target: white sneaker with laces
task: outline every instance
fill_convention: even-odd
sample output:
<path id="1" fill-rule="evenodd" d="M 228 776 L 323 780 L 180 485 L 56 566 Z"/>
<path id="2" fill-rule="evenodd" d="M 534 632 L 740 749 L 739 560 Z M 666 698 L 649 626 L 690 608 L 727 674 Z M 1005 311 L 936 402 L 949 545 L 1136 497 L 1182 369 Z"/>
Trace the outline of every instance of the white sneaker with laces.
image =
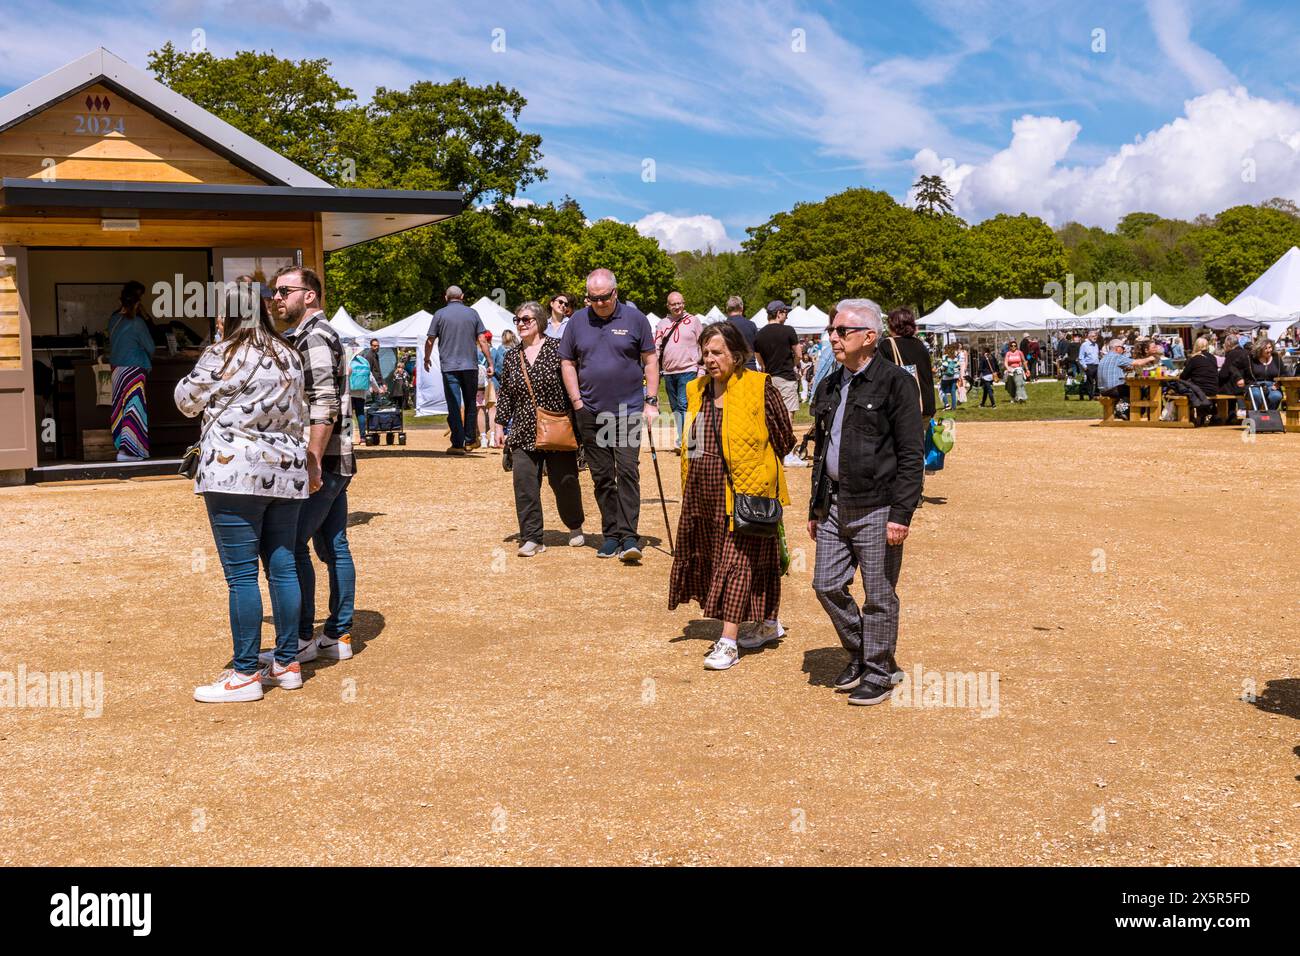
<path id="1" fill-rule="evenodd" d="M 308 663 L 314 661 L 318 655 L 318 641 L 314 638 L 306 642 L 299 638 L 298 645 L 298 652 L 295 658 L 296 663 Z M 259 653 L 259 664 L 264 666 L 274 661 L 274 649 Z"/>
<path id="2" fill-rule="evenodd" d="M 790 468 L 799 468 L 806 467 L 806 462 L 793 451 L 786 455 L 783 461 L 784 466 Z"/>
<path id="3" fill-rule="evenodd" d="M 705 658 L 704 665 L 706 669 L 721 670 L 728 669 L 738 661 L 738 649 L 735 643 L 719 639 L 715 644 L 709 655 Z"/>
<path id="4" fill-rule="evenodd" d="M 570 530 L 569 546 L 574 547 L 583 547 L 585 544 L 585 537 L 582 527 Z"/>
<path id="5" fill-rule="evenodd" d="M 347 660 L 352 658 L 353 654 L 350 634 L 345 634 L 335 639 L 323 635 L 317 639 L 318 652 L 320 658 L 335 660 Z"/>
<path id="6" fill-rule="evenodd" d="M 303 686 L 301 672 L 301 664 L 295 661 L 284 668 L 273 660 L 260 670 L 259 675 L 261 684 L 265 687 L 279 687 L 286 690 L 299 689 Z"/>
<path id="7" fill-rule="evenodd" d="M 235 702 L 248 702 L 261 700 L 264 696 L 259 674 L 244 675 L 228 668 L 221 673 L 212 683 L 195 688 L 193 696 L 196 701 L 212 703 Z"/>
<path id="8" fill-rule="evenodd" d="M 532 557 L 545 551 L 545 545 L 533 541 L 529 541 L 521 545 L 517 551 L 517 555 L 521 557 Z"/>
<path id="9" fill-rule="evenodd" d="M 740 647 L 750 650 L 759 648 L 770 642 L 785 636 L 785 630 L 779 621 L 775 621 L 742 627 L 742 633 L 737 642 Z"/>

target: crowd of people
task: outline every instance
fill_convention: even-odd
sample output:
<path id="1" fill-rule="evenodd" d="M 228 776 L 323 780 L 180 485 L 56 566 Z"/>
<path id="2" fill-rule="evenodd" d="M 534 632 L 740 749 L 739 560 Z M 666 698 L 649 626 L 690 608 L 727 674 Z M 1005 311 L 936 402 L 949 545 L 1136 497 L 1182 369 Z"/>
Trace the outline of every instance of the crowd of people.
<path id="1" fill-rule="evenodd" d="M 812 368 L 818 384 L 808 392 L 813 452 L 807 532 L 817 545 L 813 587 L 849 657 L 835 684 L 856 705 L 886 700 L 900 677 L 895 660 L 902 547 L 922 490 L 924 392 L 909 335 L 887 336 L 880 307 L 866 299 L 843 300 L 833 309 L 825 343 L 809 351 L 784 321 L 790 308 L 774 300 L 763 331 L 746 318 L 738 296 L 728 302 L 728 321 L 703 326 L 677 292 L 668 298 L 668 314 L 655 329 L 635 304 L 620 300 L 616 277 L 601 268 L 587 276 L 584 308 L 573 310 L 569 296 L 521 303 L 514 311 L 515 331 L 496 346 L 454 286 L 430 324 L 424 368 L 436 343 L 448 398 L 452 453 L 463 454 L 479 443 L 479 420 L 468 397 L 475 390 L 492 395 L 486 438 L 509 452 L 522 558 L 545 552 L 541 484 L 545 474 L 572 547 L 586 544 L 579 454 L 590 474 L 603 535 L 595 556 L 640 562 L 640 444 L 656 422 L 661 368 L 672 414 L 675 454 L 681 459 L 682 503 L 668 584 L 669 609 L 691 601 L 722 624 L 704 666 L 721 671 L 737 664 L 741 649 L 756 649 L 780 637 L 781 578 L 791 561 L 782 510 L 793 505 L 784 470 L 797 458 L 795 420 L 801 409 L 801 369 Z M 203 497 L 229 591 L 232 656 L 216 680 L 193 691 L 202 703 L 260 700 L 266 689 L 302 687 L 302 665 L 318 658 L 349 659 L 357 575 L 347 540 L 348 489 L 354 474 L 352 403 L 410 388 L 411 369 L 402 362 L 387 378 L 380 374 L 378 342 L 353 357 L 324 317 L 320 279 L 311 269 L 293 267 L 274 276 L 271 296 L 248 316 L 233 316 L 175 393 L 184 414 L 203 417 L 194 490 Z M 273 650 L 260 652 L 262 612 L 258 567 L 266 568 L 276 640 Z M 320 635 L 314 633 L 315 553 L 329 576 L 329 609 Z M 860 570 L 867 601 L 859 607 L 849 588 Z"/>

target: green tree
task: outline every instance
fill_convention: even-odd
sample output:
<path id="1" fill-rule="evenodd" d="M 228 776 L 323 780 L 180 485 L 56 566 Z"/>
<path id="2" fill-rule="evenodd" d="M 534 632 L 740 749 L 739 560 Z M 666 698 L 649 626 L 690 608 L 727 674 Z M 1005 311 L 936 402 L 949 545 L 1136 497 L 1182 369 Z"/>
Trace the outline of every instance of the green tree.
<path id="1" fill-rule="evenodd" d="M 334 183 L 345 171 L 334 141 L 342 118 L 353 109 L 354 92 L 329 76 L 330 61 L 323 58 L 294 61 L 251 51 L 241 51 L 228 58 L 218 58 L 210 52 L 180 52 L 169 42 L 148 55 L 148 67 L 160 82 L 297 164 Z"/>
<path id="2" fill-rule="evenodd" d="M 952 194 L 946 182 L 939 175 L 924 175 L 912 186 L 915 193 L 914 208 L 919 212 L 936 216 L 949 215 L 953 213 Z"/>
<path id="3" fill-rule="evenodd" d="M 1300 244 L 1300 220 L 1285 210 L 1242 205 L 1222 211 L 1215 219 L 1213 228 L 1206 231 L 1201 243 L 1205 256 L 1205 273 L 1211 293 L 1224 302 L 1237 295 L 1293 245 Z"/>
<path id="4" fill-rule="evenodd" d="M 702 314 L 714 305 L 724 310 L 726 301 L 731 295 L 740 295 L 746 304 L 748 314 L 756 310 L 759 293 L 759 275 L 753 257 L 743 252 L 726 252 L 718 253 L 708 252 L 680 252 L 672 255 L 676 271 L 675 286 L 683 294 L 689 310 Z M 662 308 L 656 307 L 656 311 L 662 314 Z"/>
<path id="5" fill-rule="evenodd" d="M 662 305 L 676 280 L 673 262 L 654 239 L 640 235 L 633 226 L 610 220 L 602 220 L 583 231 L 569 254 L 568 288 L 581 288 L 587 274 L 600 267 L 613 271 L 618 283 L 620 300 L 635 302 L 642 311 L 662 312 Z"/>
<path id="6" fill-rule="evenodd" d="M 999 214 L 967 230 L 965 250 L 956 270 L 962 299 L 971 304 L 984 304 L 996 297 L 1043 297 L 1045 283 L 1063 281 L 1068 260 L 1062 242 L 1047 224 L 1036 216 Z"/>

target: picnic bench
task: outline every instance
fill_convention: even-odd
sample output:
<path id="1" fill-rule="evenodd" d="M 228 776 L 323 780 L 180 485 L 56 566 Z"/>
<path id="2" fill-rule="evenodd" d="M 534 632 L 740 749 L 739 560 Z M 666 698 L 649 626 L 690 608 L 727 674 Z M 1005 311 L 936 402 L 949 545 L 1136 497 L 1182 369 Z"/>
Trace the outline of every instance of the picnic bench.
<path id="1" fill-rule="evenodd" d="M 1189 400 L 1186 396 L 1172 394 L 1166 397 L 1163 392 L 1163 385 L 1175 380 L 1176 376 L 1162 375 L 1140 376 L 1126 376 L 1125 381 L 1129 389 L 1129 420 L 1114 418 L 1114 399 L 1099 395 L 1102 411 L 1101 426 L 1114 426 L 1190 428 L 1194 427 Z M 1167 421 L 1161 419 L 1161 414 L 1166 401 L 1173 403 L 1174 419 Z M 1300 388 L 1300 378 L 1296 378 L 1297 388 Z"/>
<path id="2" fill-rule="evenodd" d="M 1275 382 L 1282 391 L 1284 396 L 1283 402 L 1284 406 L 1283 413 L 1284 431 L 1289 432 L 1300 432 L 1300 376 L 1277 377 Z"/>

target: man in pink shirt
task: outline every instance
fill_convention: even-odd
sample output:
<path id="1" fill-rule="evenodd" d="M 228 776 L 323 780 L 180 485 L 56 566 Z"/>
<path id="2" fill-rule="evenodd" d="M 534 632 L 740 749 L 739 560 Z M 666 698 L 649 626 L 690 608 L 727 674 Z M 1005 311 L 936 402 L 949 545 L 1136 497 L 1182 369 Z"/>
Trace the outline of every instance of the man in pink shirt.
<path id="1" fill-rule="evenodd" d="M 680 454 L 680 440 L 687 402 L 686 385 L 697 376 L 700 361 L 699 338 L 703 327 L 699 318 L 687 312 L 682 294 L 674 290 L 667 298 L 668 315 L 659 322 L 653 335 L 659 351 L 660 367 L 665 385 L 678 439 L 676 447 Z"/>

